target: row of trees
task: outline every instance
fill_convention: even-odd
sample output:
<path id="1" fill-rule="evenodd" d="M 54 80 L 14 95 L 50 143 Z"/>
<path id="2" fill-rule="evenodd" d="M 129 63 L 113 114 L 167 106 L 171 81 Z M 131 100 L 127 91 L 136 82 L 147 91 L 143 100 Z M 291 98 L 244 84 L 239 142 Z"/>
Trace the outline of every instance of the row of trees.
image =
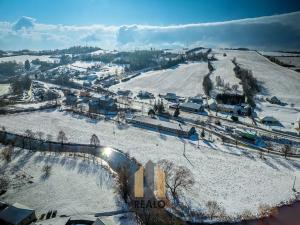
<path id="1" fill-rule="evenodd" d="M 237 62 L 235 57 L 232 61 L 234 65 L 235 65 L 234 70 L 236 77 L 240 79 L 243 89 L 244 93 L 247 98 L 247 103 L 253 107 L 255 107 L 255 103 L 254 98 L 255 94 L 257 94 L 261 89 L 256 78 L 254 78 L 254 77 L 251 70 L 249 70 L 242 68 Z"/>
<path id="2" fill-rule="evenodd" d="M 214 68 L 210 60 L 208 60 L 208 66 L 209 72 L 203 79 L 203 83 L 202 83 L 204 92 L 208 97 L 210 94 L 210 92 L 213 88 L 213 83 L 210 78 L 210 76 L 214 70 Z"/>

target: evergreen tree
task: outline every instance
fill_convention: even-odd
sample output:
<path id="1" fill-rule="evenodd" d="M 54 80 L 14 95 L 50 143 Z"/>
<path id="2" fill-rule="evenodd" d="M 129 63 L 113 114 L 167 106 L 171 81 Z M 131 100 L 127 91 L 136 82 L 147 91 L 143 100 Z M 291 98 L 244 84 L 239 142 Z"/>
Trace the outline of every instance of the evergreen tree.
<path id="1" fill-rule="evenodd" d="M 29 71 L 31 66 L 30 67 L 30 63 L 29 60 L 26 60 L 25 63 L 25 70 Z"/>

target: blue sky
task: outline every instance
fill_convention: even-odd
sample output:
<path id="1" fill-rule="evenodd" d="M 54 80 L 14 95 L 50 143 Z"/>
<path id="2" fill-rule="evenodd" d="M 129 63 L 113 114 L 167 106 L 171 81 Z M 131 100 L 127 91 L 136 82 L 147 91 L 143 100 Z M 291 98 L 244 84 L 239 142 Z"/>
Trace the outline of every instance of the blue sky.
<path id="1" fill-rule="evenodd" d="M 198 46 L 211 47 L 247 47 L 252 49 L 273 50 L 300 50 L 300 0 L 294 0 L 198 0 L 89 0 L 0 0 L 0 49 L 8 50 L 29 49 L 45 49 L 64 48 L 76 45 L 84 45 L 97 46 L 106 49 L 148 49 L 152 47 L 159 48 L 177 48 Z"/>
<path id="2" fill-rule="evenodd" d="M 165 25 L 194 23 L 211 22 L 263 16 L 292 12 L 300 10 L 300 1 L 296 0 L 25 0 L 0 0 L 0 21 L 5 21 L 14 22 L 22 16 L 27 16 L 35 18 L 38 22 L 47 24 L 82 25 L 97 24 L 112 25 L 135 24 Z"/>

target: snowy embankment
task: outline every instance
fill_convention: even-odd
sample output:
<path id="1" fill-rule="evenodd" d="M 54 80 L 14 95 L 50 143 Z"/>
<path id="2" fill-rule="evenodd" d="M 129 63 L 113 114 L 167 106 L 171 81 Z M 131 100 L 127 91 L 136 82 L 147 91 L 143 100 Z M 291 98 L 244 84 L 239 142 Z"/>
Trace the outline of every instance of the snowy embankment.
<path id="1" fill-rule="evenodd" d="M 5 126 L 7 130 L 19 133 L 23 133 L 26 129 L 30 129 L 35 132 L 41 131 L 54 136 L 55 138 L 60 130 L 64 130 L 70 142 L 89 143 L 90 137 L 94 132 L 100 139 L 102 145 L 118 148 L 129 153 L 139 161 L 145 164 L 150 159 L 156 162 L 162 159 L 167 159 L 172 161 L 179 165 L 183 165 L 189 168 L 192 172 L 195 178 L 196 182 L 192 189 L 185 194 L 186 201 L 190 202 L 193 207 L 201 210 L 205 209 L 206 202 L 212 200 L 216 201 L 225 208 L 227 214 L 232 216 L 240 214 L 247 210 L 254 214 L 258 213 L 259 206 L 266 204 L 274 206 L 295 198 L 295 194 L 292 190 L 294 179 L 297 176 L 295 188 L 300 191 L 300 162 L 295 160 L 287 160 L 282 157 L 274 156 L 266 156 L 266 160 L 260 159 L 257 153 L 253 153 L 241 149 L 200 141 L 200 148 L 197 148 L 197 142 L 179 138 L 152 131 L 137 128 L 126 125 L 118 126 L 110 121 L 97 121 L 78 116 L 56 111 L 48 112 L 42 111 L 38 112 L 1 116 L 0 121 L 1 126 Z M 183 150 L 184 144 L 186 149 L 186 157 L 183 156 Z"/>
<path id="2" fill-rule="evenodd" d="M 72 157 L 48 155 L 43 155 L 25 150 L 17 150 L 16 156 L 9 164 L 5 164 L 4 161 L 0 161 L 1 169 L 5 170 L 4 174 L 8 176 L 10 180 L 10 188 L 5 194 L 1 196 L 1 200 L 11 203 L 19 202 L 26 205 L 36 210 L 38 215 L 42 213 L 47 213 L 48 210 L 57 210 L 58 215 L 67 215 L 90 214 L 101 212 L 107 212 L 114 211 L 119 209 L 116 195 L 114 192 L 114 181 L 108 171 L 95 163 L 72 158 Z M 44 176 L 42 169 L 45 164 L 52 166 L 51 171 L 49 176 Z"/>
<path id="3" fill-rule="evenodd" d="M 193 96 L 203 93 L 202 86 L 203 77 L 208 73 L 207 63 L 202 62 L 200 63 L 193 63 L 181 64 L 176 67 L 170 69 L 154 71 L 147 72 L 140 75 L 126 82 L 115 85 L 110 88 L 111 90 L 116 91 L 119 89 L 124 90 L 130 90 L 137 94 L 141 90 L 145 90 L 150 92 L 156 95 L 160 94 L 164 94 L 168 92 L 172 92 L 177 94 L 177 95 L 186 97 L 189 96 Z"/>

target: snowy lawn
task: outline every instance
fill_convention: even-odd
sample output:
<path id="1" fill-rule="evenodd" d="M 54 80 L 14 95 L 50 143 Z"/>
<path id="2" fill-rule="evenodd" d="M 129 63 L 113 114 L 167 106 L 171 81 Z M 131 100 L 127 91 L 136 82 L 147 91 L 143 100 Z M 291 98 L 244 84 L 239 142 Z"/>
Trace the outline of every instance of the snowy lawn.
<path id="1" fill-rule="evenodd" d="M 193 96 L 203 93 L 202 86 L 203 77 L 208 73 L 207 63 L 202 62 L 200 63 L 195 63 L 181 64 L 176 67 L 170 69 L 154 71 L 143 73 L 137 77 L 125 82 L 112 86 L 111 90 L 117 91 L 118 89 L 125 90 L 127 89 L 137 93 L 141 90 L 149 91 L 156 95 L 160 94 L 164 94 L 168 92 L 172 92 L 177 94 L 177 95 L 186 97 L 189 96 Z"/>
<path id="2" fill-rule="evenodd" d="M 11 203 L 17 202 L 28 206 L 36 210 L 38 215 L 42 213 L 47 213 L 48 210 L 57 210 L 59 215 L 64 215 L 93 214 L 99 212 L 109 212 L 119 209 L 116 196 L 114 192 L 114 181 L 110 174 L 103 168 L 90 162 L 65 156 L 43 155 L 39 153 L 34 153 L 30 151 L 18 149 L 15 158 L 8 165 L 4 161 L 0 161 L 1 170 L 10 178 L 10 187 L 8 191 L 0 197 L 1 200 Z M 52 168 L 49 176 L 44 176 L 42 169 L 44 165 L 50 165 Z"/>
<path id="3" fill-rule="evenodd" d="M 118 148 L 126 152 L 127 151 L 139 161 L 145 163 L 150 159 L 156 162 L 162 159 L 167 159 L 173 161 L 177 164 L 186 166 L 193 172 L 196 182 L 192 189 L 185 194 L 186 200 L 191 203 L 194 208 L 204 209 L 207 201 L 212 200 L 216 201 L 224 207 L 229 215 L 236 215 L 241 213 L 246 210 L 250 210 L 253 213 L 257 213 L 259 205 L 266 204 L 273 206 L 280 204 L 295 197 L 292 187 L 295 176 L 297 177 L 296 182 L 296 189 L 300 191 L 300 162 L 275 156 L 267 156 L 265 161 L 258 158 L 258 154 L 237 148 L 214 144 L 209 142 L 200 142 L 200 149 L 197 148 L 197 143 L 186 139 L 180 139 L 176 137 L 156 132 L 133 127 L 126 125 L 118 126 L 109 121 L 96 121 L 57 111 L 39 112 L 10 115 L 0 117 L 0 124 L 5 126 L 7 130 L 22 133 L 27 129 L 31 129 L 34 131 L 42 131 L 48 134 L 52 134 L 55 138 L 60 130 L 64 130 L 70 141 L 82 143 L 88 143 L 91 136 L 94 132 L 100 139 L 102 145 L 106 145 Z M 186 147 L 186 157 L 183 156 L 183 150 L 184 142 Z"/>

